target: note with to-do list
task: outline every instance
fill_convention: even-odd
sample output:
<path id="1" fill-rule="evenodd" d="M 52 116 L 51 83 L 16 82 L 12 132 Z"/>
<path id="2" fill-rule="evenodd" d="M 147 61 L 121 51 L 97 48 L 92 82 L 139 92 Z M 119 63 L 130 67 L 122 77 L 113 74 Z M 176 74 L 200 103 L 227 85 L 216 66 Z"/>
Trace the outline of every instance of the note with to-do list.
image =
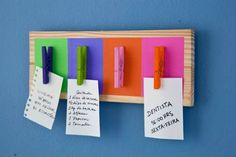
<path id="1" fill-rule="evenodd" d="M 100 137 L 100 125 L 99 106 L 99 100 L 98 81 L 96 80 L 84 80 L 83 84 L 81 85 L 77 85 L 77 80 L 75 79 L 68 79 L 67 103 L 67 108 L 66 129 L 66 134 L 71 135 L 76 135 L 91 136 Z"/>
<path id="2" fill-rule="evenodd" d="M 184 139 L 183 130 L 183 115 L 182 92 L 182 78 L 161 78 L 161 89 L 154 89 L 153 82 L 154 84 L 154 78 L 144 78 L 144 113 L 145 133 L 145 137 L 164 139 L 182 140 Z"/>
<path id="3" fill-rule="evenodd" d="M 55 118 L 57 109 L 61 90 L 63 79 L 62 77 L 50 72 L 49 73 L 49 83 L 47 84 L 43 84 L 42 68 L 36 66 L 33 78 L 32 86 L 26 105 L 24 112 L 24 117 L 25 117 L 32 121 L 49 129 L 53 129 L 52 128 Z"/>

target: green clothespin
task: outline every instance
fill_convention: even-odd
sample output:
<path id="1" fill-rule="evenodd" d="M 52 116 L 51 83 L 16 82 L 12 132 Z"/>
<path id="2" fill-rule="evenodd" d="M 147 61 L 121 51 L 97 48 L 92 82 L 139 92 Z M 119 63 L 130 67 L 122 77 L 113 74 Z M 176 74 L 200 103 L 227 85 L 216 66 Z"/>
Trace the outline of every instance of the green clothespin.
<path id="1" fill-rule="evenodd" d="M 77 51 L 77 83 L 78 85 L 82 85 L 84 80 L 86 79 L 86 72 L 87 56 L 87 47 L 85 46 L 78 46 Z"/>

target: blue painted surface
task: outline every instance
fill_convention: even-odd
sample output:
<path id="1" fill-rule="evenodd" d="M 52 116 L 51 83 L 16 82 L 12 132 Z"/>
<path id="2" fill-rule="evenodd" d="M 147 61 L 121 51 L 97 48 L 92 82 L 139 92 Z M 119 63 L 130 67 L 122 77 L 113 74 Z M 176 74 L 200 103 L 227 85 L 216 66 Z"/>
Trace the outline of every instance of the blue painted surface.
<path id="1" fill-rule="evenodd" d="M 211 156 L 226 156 L 231 157 L 236 156 L 236 122 L 235 113 L 236 109 L 235 100 L 236 91 L 235 84 L 236 77 L 235 68 L 236 51 L 235 47 L 236 25 L 236 0 L 225 1 L 217 0 L 149 0 L 125 0 L 73 1 L 59 0 L 55 1 L 45 0 L 36 1 L 26 0 L 1 0 L 0 5 L 0 55 L 0 106 L 0 156 L 5 157 L 16 156 L 20 157 L 63 156 L 99 156 L 103 157 L 108 156 L 116 157 L 125 156 L 133 156 L 137 157 L 146 156 L 184 156 L 188 157 Z M 101 138 L 96 138 L 65 135 L 66 105 L 65 101 L 60 102 L 53 130 L 50 131 L 23 118 L 23 112 L 28 94 L 29 52 L 28 35 L 29 31 L 62 30 L 115 30 L 138 29 L 165 29 L 168 28 L 193 28 L 196 32 L 196 95 L 195 108 L 184 108 L 185 141 L 168 141 L 144 138 L 143 123 L 143 105 L 108 103 L 101 103 Z"/>

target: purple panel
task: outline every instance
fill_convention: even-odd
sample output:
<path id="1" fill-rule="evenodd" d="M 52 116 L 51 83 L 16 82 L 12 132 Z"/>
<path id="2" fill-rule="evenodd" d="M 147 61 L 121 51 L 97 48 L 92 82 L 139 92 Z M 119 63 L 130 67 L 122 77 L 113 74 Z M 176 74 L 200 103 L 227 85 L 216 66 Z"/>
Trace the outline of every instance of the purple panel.
<path id="1" fill-rule="evenodd" d="M 68 39 L 68 78 L 74 79 L 78 78 L 76 76 L 76 67 L 77 63 L 76 56 L 76 51 L 78 46 L 87 46 L 87 79 L 99 80 L 99 93 L 102 94 L 103 71 L 103 41 L 102 39 L 94 38 L 79 38 L 73 39 L 75 38 L 71 39 Z"/>

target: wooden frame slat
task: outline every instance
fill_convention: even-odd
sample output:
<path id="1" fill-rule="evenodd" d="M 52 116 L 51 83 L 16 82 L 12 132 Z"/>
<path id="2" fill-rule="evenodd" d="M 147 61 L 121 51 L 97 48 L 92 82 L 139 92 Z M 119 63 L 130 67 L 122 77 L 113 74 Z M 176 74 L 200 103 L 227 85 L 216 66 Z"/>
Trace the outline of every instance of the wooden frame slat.
<path id="1" fill-rule="evenodd" d="M 134 38 L 141 37 L 139 38 L 148 37 L 184 37 L 184 87 L 183 98 L 184 106 L 190 107 L 194 105 L 194 58 L 195 52 L 194 54 L 195 49 L 194 42 L 195 37 L 194 35 L 194 31 L 190 29 L 181 29 L 179 30 L 143 30 L 121 31 L 78 31 L 74 32 L 66 31 L 48 31 L 30 32 L 29 35 L 29 68 L 30 72 L 29 73 L 29 82 L 30 86 L 33 77 L 34 67 L 34 39 L 39 38 Z M 143 97 L 133 96 L 129 96 L 107 95 L 100 95 L 100 101 L 115 102 L 134 103 L 143 104 Z M 61 93 L 61 99 L 66 99 L 66 93 Z"/>

